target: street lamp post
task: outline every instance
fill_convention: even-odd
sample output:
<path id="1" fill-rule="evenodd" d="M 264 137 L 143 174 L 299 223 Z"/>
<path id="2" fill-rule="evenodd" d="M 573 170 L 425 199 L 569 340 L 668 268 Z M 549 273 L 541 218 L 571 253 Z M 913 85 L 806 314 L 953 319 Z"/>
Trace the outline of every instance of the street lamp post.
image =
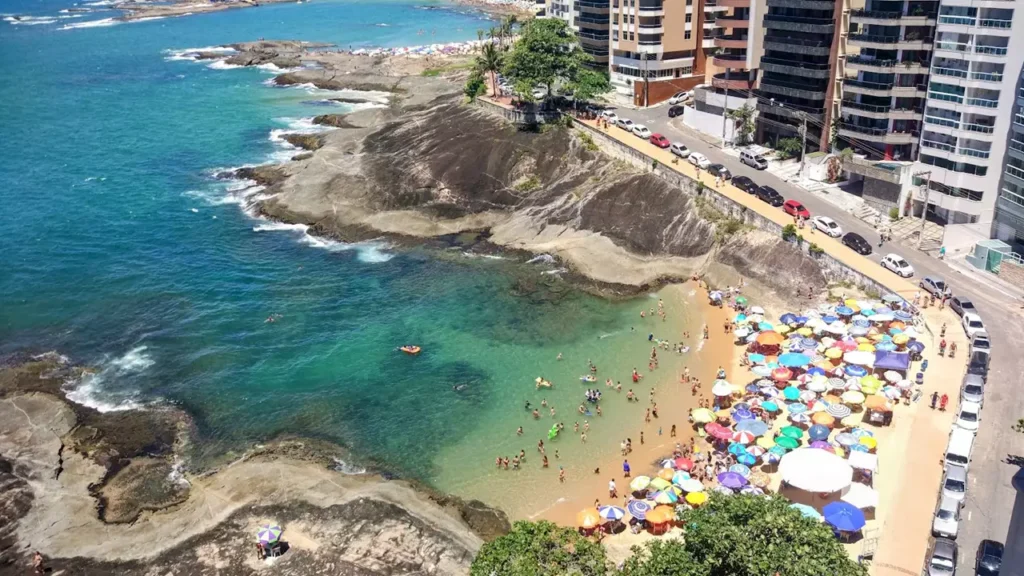
<path id="1" fill-rule="evenodd" d="M 919 232 L 919 236 L 916 248 L 920 250 L 923 242 L 924 232 L 926 221 L 926 216 L 930 193 L 930 188 L 931 170 L 917 173 L 913 175 L 914 177 L 925 176 L 926 178 L 924 199 L 920 221 L 921 221 Z"/>

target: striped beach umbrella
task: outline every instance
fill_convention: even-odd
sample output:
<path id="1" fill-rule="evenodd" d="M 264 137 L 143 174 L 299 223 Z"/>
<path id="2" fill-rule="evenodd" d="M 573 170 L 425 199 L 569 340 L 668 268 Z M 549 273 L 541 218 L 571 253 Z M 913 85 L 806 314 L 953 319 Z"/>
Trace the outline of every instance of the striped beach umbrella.
<path id="1" fill-rule="evenodd" d="M 268 525 L 270 524 L 261 526 L 257 533 L 257 541 L 263 544 L 273 544 L 278 542 L 283 532 L 282 528 L 277 525 Z"/>
<path id="2" fill-rule="evenodd" d="M 646 516 L 646 513 L 653 509 L 651 505 L 645 501 L 641 500 L 632 500 L 627 503 L 626 509 L 632 516 L 640 520 L 645 520 Z"/>
<path id="3" fill-rule="evenodd" d="M 852 410 L 848 406 L 841 404 L 837 404 L 833 403 L 828 406 L 827 411 L 830 415 L 840 420 L 852 414 Z"/>
<path id="4" fill-rule="evenodd" d="M 606 520 L 618 521 L 624 518 L 625 514 L 625 510 L 624 509 L 614 506 L 605 505 L 598 508 L 599 515 Z"/>

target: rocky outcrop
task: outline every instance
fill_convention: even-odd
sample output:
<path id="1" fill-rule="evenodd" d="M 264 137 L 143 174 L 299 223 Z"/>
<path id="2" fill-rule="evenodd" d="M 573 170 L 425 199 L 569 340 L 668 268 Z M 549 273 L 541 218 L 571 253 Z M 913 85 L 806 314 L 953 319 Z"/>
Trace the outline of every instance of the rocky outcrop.
<path id="1" fill-rule="evenodd" d="M 314 134 L 306 134 L 295 133 L 291 134 L 285 134 L 283 137 L 284 140 L 296 147 L 311 151 L 319 149 L 323 146 L 323 140 L 321 136 Z"/>
<path id="2" fill-rule="evenodd" d="M 317 125 L 329 126 L 336 128 L 357 128 L 355 126 L 346 120 L 347 114 L 323 114 L 314 117 L 312 122 Z"/>
<path id="3" fill-rule="evenodd" d="M 244 167 L 228 172 L 222 172 L 216 175 L 219 178 L 231 178 L 255 181 L 259 185 L 269 186 L 284 181 L 288 176 L 287 172 L 279 167 L 266 165 L 251 167 Z"/>

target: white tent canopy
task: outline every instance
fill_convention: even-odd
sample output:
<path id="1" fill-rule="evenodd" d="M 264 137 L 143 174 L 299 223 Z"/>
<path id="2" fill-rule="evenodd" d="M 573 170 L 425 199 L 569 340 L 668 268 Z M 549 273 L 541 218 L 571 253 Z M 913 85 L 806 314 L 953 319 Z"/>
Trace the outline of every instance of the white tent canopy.
<path id="1" fill-rule="evenodd" d="M 779 468 L 783 481 L 792 486 L 806 491 L 820 493 L 831 493 L 846 489 L 852 483 L 853 469 L 847 461 L 829 451 L 805 447 L 786 454 L 780 461 Z"/>
<path id="2" fill-rule="evenodd" d="M 851 451 L 848 462 L 852 467 L 873 472 L 877 472 L 878 459 L 877 455 L 858 451 Z"/>
<path id="3" fill-rule="evenodd" d="M 855 482 L 851 484 L 841 499 L 846 502 L 860 509 L 871 508 L 877 507 L 879 498 L 878 492 L 872 488 L 860 483 Z"/>

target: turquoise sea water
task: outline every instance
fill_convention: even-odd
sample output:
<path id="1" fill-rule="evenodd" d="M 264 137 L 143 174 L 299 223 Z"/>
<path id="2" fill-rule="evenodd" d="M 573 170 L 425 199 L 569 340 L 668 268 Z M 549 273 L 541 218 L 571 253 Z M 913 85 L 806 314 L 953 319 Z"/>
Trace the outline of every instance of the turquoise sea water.
<path id="1" fill-rule="evenodd" d="M 521 418 L 521 401 L 531 397 L 534 376 L 576 380 L 589 357 L 600 363 L 635 357 L 641 365 L 649 346 L 640 332 L 623 335 L 642 302 L 610 303 L 569 290 L 548 273 L 552 266 L 466 255 L 462 249 L 395 248 L 382 243 L 348 246 L 315 241 L 297 230 L 252 219 L 235 203 L 231 184 L 211 178 L 216 170 L 290 155 L 271 139 L 272 131 L 305 126 L 302 119 L 325 111 L 324 94 L 299 88 L 275 88 L 263 84 L 272 75 L 253 69 L 222 70 L 174 58 L 174 50 L 260 38 L 292 38 L 357 46 L 409 45 L 474 38 L 476 29 L 491 26 L 480 14 L 405 2 L 323 0 L 129 24 L 62 28 L 111 17 L 111 13 L 56 19 L 72 3 L 53 0 L 8 0 L 2 12 L 37 16 L 33 24 L 0 23 L 0 127 L 0 262 L 0 352 L 56 349 L 101 371 L 71 388 L 72 398 L 105 409 L 121 409 L 161 401 L 179 402 L 196 417 L 201 439 L 196 457 L 214 456 L 283 433 L 318 436 L 342 443 L 394 470 L 428 480 L 451 477 L 438 455 L 475 434 L 508 426 Z M 550 394 L 571 409 L 580 399 L 579 380 Z M 426 349 L 415 359 L 396 352 L 395 347 L 413 341 Z M 568 362 L 554 366 L 554 351 L 565 351 Z M 483 458 L 485 470 L 494 459 L 490 452 L 467 456 Z"/>

